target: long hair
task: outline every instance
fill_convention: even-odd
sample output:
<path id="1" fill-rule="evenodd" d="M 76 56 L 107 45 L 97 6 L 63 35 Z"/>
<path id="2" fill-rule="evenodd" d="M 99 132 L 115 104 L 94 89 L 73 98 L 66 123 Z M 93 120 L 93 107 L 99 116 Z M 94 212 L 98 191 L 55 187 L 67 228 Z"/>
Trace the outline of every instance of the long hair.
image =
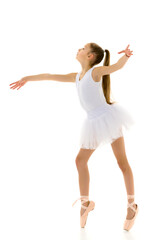
<path id="1" fill-rule="evenodd" d="M 110 74 L 102 76 L 102 86 L 104 95 L 107 103 L 110 104 L 110 105 L 115 103 L 116 102 L 111 102 L 111 89 L 110 78 Z M 91 62 L 91 67 L 92 67 L 97 64 L 101 62 L 104 56 L 104 51 L 100 46 L 95 43 L 91 42 L 93 43 L 90 43 L 90 48 L 92 53 L 94 53 L 96 57 L 95 56 L 95 61 L 93 62 Z M 110 54 L 109 50 L 105 49 L 105 54 L 106 52 L 105 58 L 103 64 L 103 66 L 109 66 L 110 64 Z"/>

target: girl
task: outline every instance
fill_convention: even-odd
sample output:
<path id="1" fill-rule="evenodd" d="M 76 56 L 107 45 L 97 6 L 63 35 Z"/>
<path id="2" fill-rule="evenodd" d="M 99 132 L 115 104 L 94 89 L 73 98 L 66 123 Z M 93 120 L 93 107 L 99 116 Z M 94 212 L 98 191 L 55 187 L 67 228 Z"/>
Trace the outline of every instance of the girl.
<path id="1" fill-rule="evenodd" d="M 110 53 L 108 50 L 104 50 L 98 45 L 92 42 L 85 45 L 84 48 L 79 49 L 76 58 L 80 63 L 82 68 L 81 72 L 71 73 L 65 75 L 51 74 L 43 74 L 31 76 L 27 76 L 16 82 L 10 84 L 12 89 L 19 89 L 29 81 L 44 80 L 54 80 L 64 82 L 72 82 L 76 83 L 77 90 L 80 102 L 87 114 L 87 116 L 83 123 L 80 140 L 80 150 L 76 158 L 76 164 L 79 176 L 80 197 L 71 205 L 73 206 L 77 200 L 81 200 L 80 221 L 80 225 L 83 229 L 87 220 L 88 213 L 95 208 L 95 203 L 89 199 L 89 172 L 87 162 L 97 147 L 101 146 L 105 143 L 110 143 L 119 166 L 123 174 L 127 193 L 128 200 L 127 211 L 128 211 L 123 228 L 124 229 L 129 231 L 133 225 L 139 209 L 137 204 L 134 203 L 134 183 L 133 174 L 125 152 L 125 147 L 122 127 L 129 129 L 134 123 L 134 121 L 130 114 L 121 106 L 118 103 L 110 101 L 110 74 L 122 68 L 128 60 L 131 55 L 133 55 L 129 48 L 129 44 L 123 51 L 117 53 L 125 53 L 115 64 L 110 65 Z M 106 53 L 103 66 L 94 67 L 101 62 L 104 56 L 104 53 Z"/>

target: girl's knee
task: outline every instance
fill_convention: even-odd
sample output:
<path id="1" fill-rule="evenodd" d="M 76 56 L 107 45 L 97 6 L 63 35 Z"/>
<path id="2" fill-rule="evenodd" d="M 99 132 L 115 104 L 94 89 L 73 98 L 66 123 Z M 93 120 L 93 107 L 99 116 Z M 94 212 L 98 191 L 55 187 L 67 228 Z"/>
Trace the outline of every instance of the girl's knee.
<path id="1" fill-rule="evenodd" d="M 75 161 L 77 168 L 83 167 L 87 165 L 88 159 L 85 159 L 81 157 L 77 156 Z"/>
<path id="2" fill-rule="evenodd" d="M 129 164 L 127 158 L 122 158 L 124 159 L 118 159 L 117 162 L 120 169 L 124 172 L 125 171 L 129 168 Z"/>

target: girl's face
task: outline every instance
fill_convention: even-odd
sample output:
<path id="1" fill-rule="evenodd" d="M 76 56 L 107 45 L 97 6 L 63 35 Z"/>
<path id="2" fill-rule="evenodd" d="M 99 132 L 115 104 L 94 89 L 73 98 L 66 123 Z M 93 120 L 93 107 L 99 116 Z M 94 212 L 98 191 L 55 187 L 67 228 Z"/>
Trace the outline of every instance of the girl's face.
<path id="1" fill-rule="evenodd" d="M 89 52 L 90 52 L 90 49 L 89 44 L 86 44 L 84 47 L 79 49 L 77 53 L 76 58 L 81 61 L 82 61 L 86 60 L 85 61 L 89 58 L 87 57 Z"/>

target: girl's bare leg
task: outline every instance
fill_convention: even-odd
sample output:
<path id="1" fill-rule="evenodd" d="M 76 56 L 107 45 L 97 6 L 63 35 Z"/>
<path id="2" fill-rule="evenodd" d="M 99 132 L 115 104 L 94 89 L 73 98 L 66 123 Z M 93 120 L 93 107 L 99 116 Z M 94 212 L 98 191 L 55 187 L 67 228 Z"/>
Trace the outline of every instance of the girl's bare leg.
<path id="1" fill-rule="evenodd" d="M 79 180 L 80 196 L 89 196 L 89 185 L 90 177 L 88 167 L 88 161 L 90 157 L 95 150 L 96 149 L 85 149 L 81 148 L 76 158 L 76 164 L 79 176 Z M 89 202 L 88 200 L 86 203 L 83 203 L 84 206 L 88 206 Z M 81 216 L 85 210 L 84 208 L 81 208 Z M 82 200 L 81 201 L 82 203 Z"/>
<path id="2" fill-rule="evenodd" d="M 124 178 L 127 194 L 128 195 L 134 195 L 134 180 L 132 170 L 129 164 L 126 156 L 125 149 L 124 138 L 122 137 L 120 137 L 111 144 L 111 146 L 113 150 L 113 152 L 117 160 L 117 162 L 122 172 Z M 130 208 L 128 208 L 127 211 L 127 219 L 132 219 L 135 214 L 135 212 Z M 130 203 L 135 200 L 134 199 L 133 197 L 132 199 L 128 199 L 129 204 Z M 136 205 L 135 204 L 132 206 L 136 208 Z"/>

